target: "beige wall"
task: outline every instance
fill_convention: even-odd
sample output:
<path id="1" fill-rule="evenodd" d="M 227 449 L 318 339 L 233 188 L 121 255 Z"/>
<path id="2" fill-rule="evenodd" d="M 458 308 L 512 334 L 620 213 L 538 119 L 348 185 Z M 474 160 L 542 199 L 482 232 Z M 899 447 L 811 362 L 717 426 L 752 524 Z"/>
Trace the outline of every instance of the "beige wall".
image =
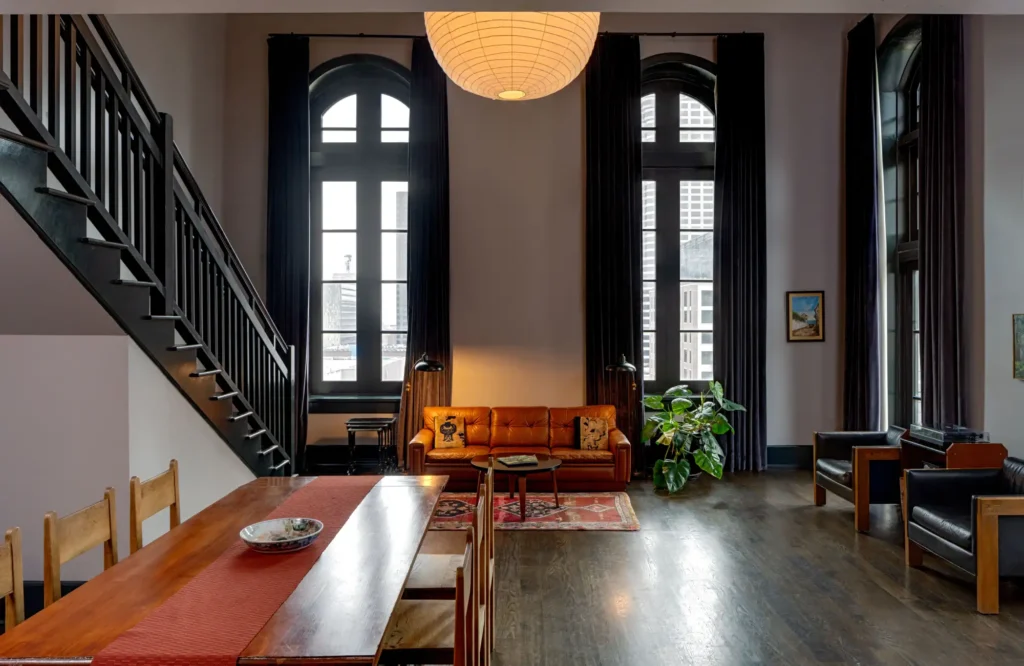
<path id="1" fill-rule="evenodd" d="M 449 114 L 451 177 L 453 399 L 456 404 L 577 404 L 584 400 L 583 133 L 582 81 L 548 98 L 522 105 L 494 103 L 450 87 Z M 610 30 L 766 33 L 768 228 L 768 440 L 770 444 L 805 444 L 809 431 L 839 426 L 842 328 L 840 282 L 842 95 L 846 33 L 858 17 L 843 15 L 603 15 L 601 28 Z M 266 35 L 271 32 L 421 32 L 420 15 L 232 16 L 228 17 L 227 96 L 225 103 L 225 226 L 261 289 L 265 270 L 266 109 Z M 784 292 L 803 289 L 826 290 L 827 341 L 818 345 L 785 343 Z M 313 63 L 357 50 L 387 55 L 399 49 L 393 41 L 312 40 Z M 644 39 L 644 56 L 675 49 L 713 58 L 712 39 Z M 405 48 L 392 58 L 407 64 Z"/>
<path id="2" fill-rule="evenodd" d="M 129 449 L 128 463 L 129 473 L 147 479 L 166 470 L 172 458 L 179 461 L 179 483 L 181 498 L 181 516 L 183 520 L 194 515 L 238 487 L 254 479 L 254 475 L 144 352 L 134 342 L 126 340 L 127 372 L 124 379 L 128 386 L 127 428 Z M 169 510 L 164 510 L 145 522 L 143 534 L 147 544 L 169 531 Z"/>
<path id="3" fill-rule="evenodd" d="M 159 111 L 168 113 L 173 117 L 175 141 L 215 212 L 221 216 L 223 205 L 223 142 L 226 29 L 226 17 L 215 14 L 177 14 L 173 15 L 110 15 L 109 21 Z"/>
<path id="4" fill-rule="evenodd" d="M 1024 54 L 1024 20 L 1020 17 L 981 17 L 971 20 L 968 37 L 982 44 L 968 51 L 969 56 L 980 51 L 983 62 L 969 58 L 967 71 L 977 76 L 968 92 L 969 108 L 976 112 L 975 121 L 968 124 L 968 138 L 974 137 L 980 147 L 968 152 L 982 175 L 982 201 L 975 204 L 974 213 L 983 220 L 984 308 L 981 315 L 984 322 L 984 425 L 996 441 L 1005 443 L 1011 454 L 1024 458 L 1024 434 L 1020 426 L 1021 406 L 1024 402 L 1024 383 L 1012 378 L 1012 338 L 1011 315 L 1024 312 L 1020 289 L 1024 274 L 1019 252 L 1024 245 L 1024 228 L 1019 221 L 1024 178 L 1024 139 L 1019 130 L 1019 110 L 1024 102 L 1024 73 L 1019 66 Z M 966 304 L 969 312 L 975 310 L 970 299 Z"/>
<path id="5" fill-rule="evenodd" d="M 4 314 L 0 316 L 0 335 L 121 335 L 122 329 L 44 242 L 39 237 L 35 231 L 5 198 L 0 197 L 0 301 Z M 0 126 L 14 127 L 3 122 L 0 118 Z"/>
<path id="6" fill-rule="evenodd" d="M 120 551 L 121 558 L 129 556 L 129 479 L 134 474 L 146 479 L 167 468 L 171 457 L 179 460 L 183 519 L 187 519 L 254 476 L 134 342 L 126 336 L 80 335 L 0 335 L 0 446 L 4 452 L 0 470 L 0 527 L 22 527 L 26 580 L 42 580 L 43 515 L 52 509 L 62 516 L 102 499 L 105 487 L 115 487 Z M 63 566 L 62 578 L 67 581 L 85 581 L 102 570 L 102 550 L 95 550 Z M 147 543 L 168 530 L 166 511 L 146 522 L 144 532 Z"/>
<path id="7" fill-rule="evenodd" d="M 25 580 L 43 580 L 43 515 L 52 510 L 64 515 L 102 499 L 105 487 L 116 488 L 121 554 L 127 556 L 129 458 L 127 413 L 128 401 L 126 338 L 122 336 L 0 336 L 0 445 L 3 451 L 3 462 L 0 466 L 0 524 L 4 529 L 18 525 L 22 531 Z M 62 567 L 62 579 L 70 581 L 85 580 L 102 570 L 102 550 L 95 550 Z"/>

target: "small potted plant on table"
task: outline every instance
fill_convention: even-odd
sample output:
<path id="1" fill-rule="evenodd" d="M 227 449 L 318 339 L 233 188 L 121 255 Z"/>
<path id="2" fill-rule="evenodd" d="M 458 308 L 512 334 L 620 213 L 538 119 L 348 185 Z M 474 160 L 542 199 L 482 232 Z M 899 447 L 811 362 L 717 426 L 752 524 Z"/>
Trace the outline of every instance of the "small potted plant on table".
<path id="1" fill-rule="evenodd" d="M 680 490 L 699 468 L 718 479 L 722 478 L 725 454 L 715 437 L 734 431 L 733 427 L 726 415 L 727 412 L 745 411 L 744 407 L 724 397 L 724 389 L 718 381 L 712 381 L 707 392 L 695 394 L 685 385 L 673 387 L 662 396 L 645 396 L 644 403 L 647 408 L 656 411 L 647 416 L 642 434 L 641 441 L 654 441 L 666 447 L 665 456 L 655 462 L 653 470 L 654 487 L 674 493 Z"/>

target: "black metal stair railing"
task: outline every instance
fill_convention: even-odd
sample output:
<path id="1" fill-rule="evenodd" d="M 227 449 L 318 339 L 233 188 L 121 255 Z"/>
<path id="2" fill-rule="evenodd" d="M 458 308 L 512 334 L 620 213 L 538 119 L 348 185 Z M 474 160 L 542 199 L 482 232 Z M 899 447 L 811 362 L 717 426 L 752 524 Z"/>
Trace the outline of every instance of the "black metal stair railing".
<path id="1" fill-rule="evenodd" d="M 158 111 L 105 17 L 94 15 L 0 15 L 0 62 L 8 65 L 0 75 L 0 104 L 22 134 L 49 149 L 48 167 L 66 191 L 87 205 L 89 222 L 102 238 L 87 239 L 92 244 L 121 251 L 121 261 L 133 277 L 119 284 L 149 288 L 152 298 L 147 320 L 173 322 L 175 336 L 167 351 L 195 351 L 197 363 L 190 377 L 215 383 L 215 393 L 208 398 L 232 406 L 222 422 L 247 424 L 244 441 L 257 440 L 258 452 L 242 459 L 260 461 L 259 472 L 286 474 L 295 454 L 295 416 L 292 350 L 281 336 L 174 141 L 172 118 Z"/>

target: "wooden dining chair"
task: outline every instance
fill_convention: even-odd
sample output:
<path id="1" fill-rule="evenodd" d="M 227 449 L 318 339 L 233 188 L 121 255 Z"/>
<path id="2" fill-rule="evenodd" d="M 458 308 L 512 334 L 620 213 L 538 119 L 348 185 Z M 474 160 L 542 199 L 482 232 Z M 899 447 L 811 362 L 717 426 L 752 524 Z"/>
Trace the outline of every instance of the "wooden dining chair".
<path id="1" fill-rule="evenodd" d="M 456 550 L 452 549 L 451 531 L 447 531 L 448 539 L 426 540 L 415 560 L 403 593 L 404 598 L 413 599 L 455 599 L 455 571 L 461 563 L 461 547 Z M 476 525 L 474 516 L 474 528 L 484 530 L 483 534 L 489 543 L 489 551 L 493 559 L 493 546 L 494 524 L 493 518 L 494 474 L 492 468 L 484 477 L 484 483 L 479 486 L 477 494 L 476 504 L 485 503 L 489 509 L 484 518 L 484 526 Z M 489 569 L 488 576 L 492 577 Z"/>
<path id="2" fill-rule="evenodd" d="M 44 606 L 48 606 L 61 598 L 61 579 L 60 570 L 62 565 L 96 547 L 102 545 L 104 549 L 104 570 L 112 567 L 118 560 L 116 525 L 115 492 L 114 488 L 106 488 L 103 500 L 62 518 L 54 512 L 48 512 L 44 518 Z"/>
<path id="3" fill-rule="evenodd" d="M 479 573 L 478 587 L 480 591 L 478 604 L 477 639 L 475 646 L 477 661 L 481 666 L 489 666 L 493 642 L 493 624 L 491 619 L 493 615 L 493 569 L 491 563 L 493 547 L 493 469 L 489 469 L 485 483 L 480 486 L 478 496 L 477 515 L 483 534 L 479 542 L 478 558 L 476 562 L 476 569 Z"/>
<path id="4" fill-rule="evenodd" d="M 140 481 L 139 476 L 133 476 L 130 481 L 130 552 L 134 553 L 143 547 L 142 523 L 165 508 L 170 508 L 170 529 L 176 528 L 180 523 L 180 502 L 178 464 L 176 460 L 171 459 L 169 469 L 146 481 Z"/>
<path id="5" fill-rule="evenodd" d="M 455 666 L 477 666 L 477 627 L 478 594 L 475 561 L 477 557 L 477 531 L 471 528 L 466 535 L 466 543 L 460 566 L 456 568 L 456 595 L 453 601 L 431 599 L 399 600 L 385 635 L 384 642 L 377 664 L 451 663 Z"/>
<path id="6" fill-rule="evenodd" d="M 21 532 L 17 526 L 6 531 L 3 546 L 0 550 L 0 595 L 5 599 L 5 631 L 8 631 L 24 620 L 24 592 L 21 538 Z"/>

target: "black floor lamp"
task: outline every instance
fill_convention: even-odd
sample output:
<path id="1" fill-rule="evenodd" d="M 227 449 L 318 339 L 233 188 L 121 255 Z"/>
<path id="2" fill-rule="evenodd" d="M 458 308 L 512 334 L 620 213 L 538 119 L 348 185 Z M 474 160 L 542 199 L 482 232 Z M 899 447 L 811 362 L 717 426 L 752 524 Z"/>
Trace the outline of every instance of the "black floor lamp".
<path id="1" fill-rule="evenodd" d="M 626 372 L 630 373 L 632 381 L 632 388 L 635 392 L 637 388 L 635 377 L 636 373 L 636 369 L 635 365 L 629 362 L 625 354 L 621 354 L 618 361 L 608 364 L 605 369 L 609 372 Z M 643 460 L 643 471 L 633 471 L 634 478 L 646 478 L 647 460 L 647 448 L 643 442 L 637 442 L 638 449 L 643 452 L 642 456 Z M 639 424 L 638 432 L 643 432 L 643 423 Z"/>

